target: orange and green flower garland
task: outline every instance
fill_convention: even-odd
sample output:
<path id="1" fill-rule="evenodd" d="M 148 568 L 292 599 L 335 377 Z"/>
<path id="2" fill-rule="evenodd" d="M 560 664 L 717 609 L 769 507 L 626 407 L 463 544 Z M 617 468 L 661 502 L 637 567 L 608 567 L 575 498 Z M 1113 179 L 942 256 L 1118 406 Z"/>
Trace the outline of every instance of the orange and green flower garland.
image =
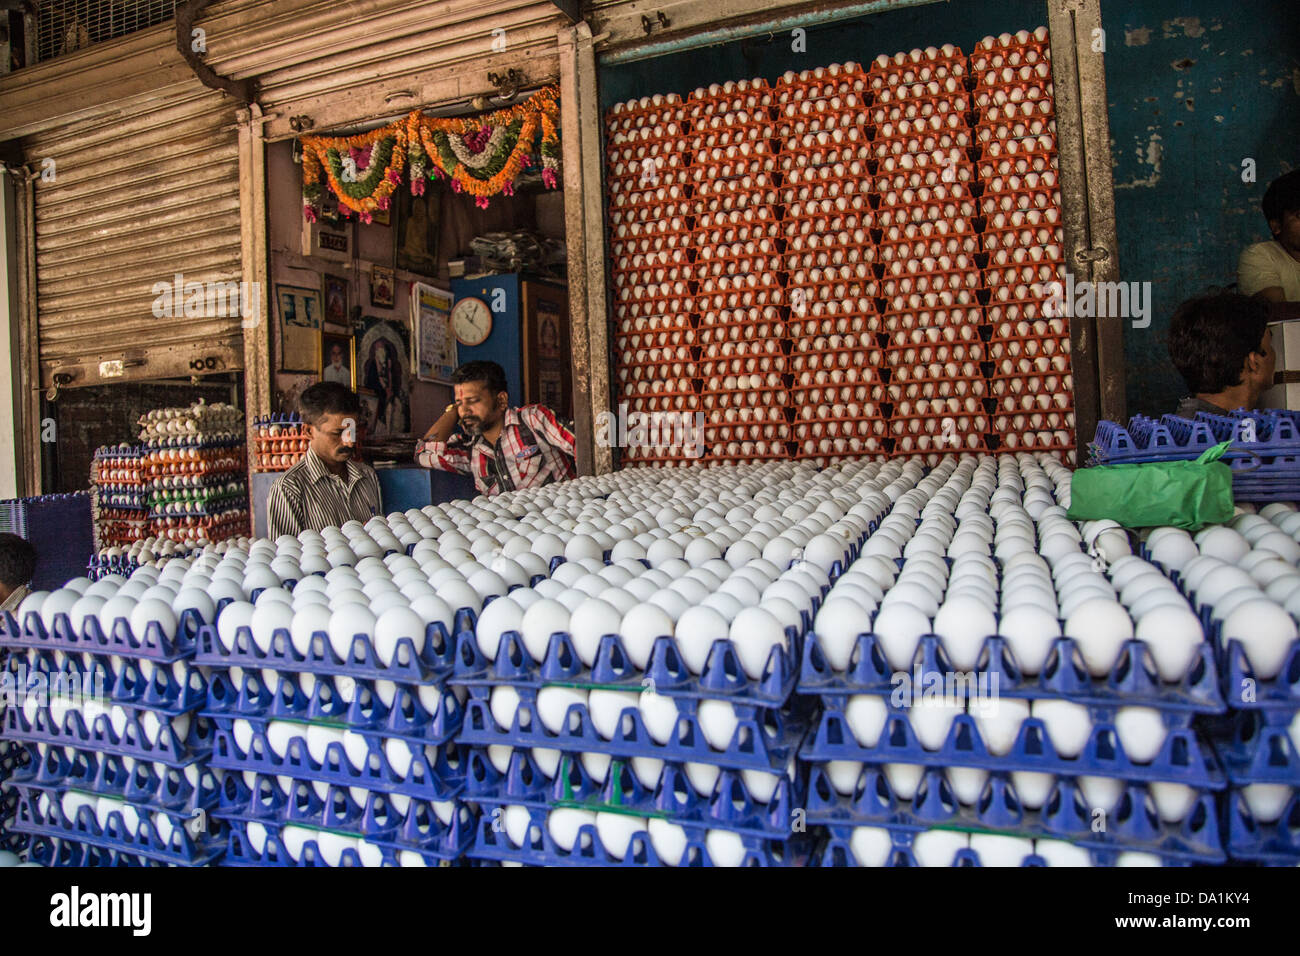
<path id="1" fill-rule="evenodd" d="M 474 195 L 479 206 L 486 207 L 490 196 L 512 194 L 514 182 L 521 171 L 540 163 L 543 182 L 549 189 L 558 186 L 559 147 L 557 87 L 547 87 L 521 104 L 473 119 L 447 119 L 425 116 L 416 110 L 408 118 L 358 136 L 343 138 L 303 136 L 304 214 L 314 222 L 325 181 L 345 208 L 355 211 L 368 223 L 374 211 L 386 209 L 409 160 L 412 195 L 422 195 L 426 178 L 447 177 L 453 190 Z"/>

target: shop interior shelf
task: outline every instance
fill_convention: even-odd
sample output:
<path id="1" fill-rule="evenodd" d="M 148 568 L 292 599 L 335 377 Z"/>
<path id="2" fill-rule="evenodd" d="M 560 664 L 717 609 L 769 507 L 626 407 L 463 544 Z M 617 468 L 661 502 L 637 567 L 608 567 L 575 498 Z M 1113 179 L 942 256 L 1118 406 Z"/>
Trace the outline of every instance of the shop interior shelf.
<path id="1" fill-rule="evenodd" d="M 1017 698 L 1063 698 L 1087 705 L 1106 706 L 1135 705 L 1202 713 L 1220 713 L 1227 709 L 1219 688 L 1212 644 L 1205 641 L 1180 682 L 1162 683 L 1147 644 L 1136 639 L 1125 643 L 1111 672 L 1104 678 L 1092 678 L 1071 638 L 1056 638 L 1038 676 L 1023 676 L 1004 637 L 987 637 L 968 680 L 953 685 L 962 693 L 981 687 L 995 688 L 998 695 Z M 876 635 L 867 632 L 859 636 L 847 672 L 836 672 L 825 658 L 818 636 L 811 631 L 805 638 L 798 691 L 804 694 L 835 695 L 864 693 L 888 696 L 895 694 L 900 686 L 898 675 L 887 662 Z M 912 681 L 957 673 L 936 634 L 922 637 L 906 677 Z M 919 695 L 924 684 L 913 684 L 913 693 Z"/>

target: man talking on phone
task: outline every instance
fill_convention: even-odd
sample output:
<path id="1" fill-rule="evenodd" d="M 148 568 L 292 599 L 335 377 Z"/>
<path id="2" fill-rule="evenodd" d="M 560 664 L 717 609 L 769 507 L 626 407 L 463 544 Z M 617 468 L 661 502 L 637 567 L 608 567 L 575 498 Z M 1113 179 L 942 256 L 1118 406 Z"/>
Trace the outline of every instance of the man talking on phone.
<path id="1" fill-rule="evenodd" d="M 575 477 L 575 440 L 570 426 L 560 421 L 550 409 L 542 405 L 510 406 L 504 369 L 496 362 L 476 361 L 463 364 L 453 374 L 454 400 L 416 446 L 416 459 L 423 467 L 472 475 L 479 493 L 486 495 L 539 486 Z M 454 435 L 458 425 L 468 434 L 464 437 Z"/>

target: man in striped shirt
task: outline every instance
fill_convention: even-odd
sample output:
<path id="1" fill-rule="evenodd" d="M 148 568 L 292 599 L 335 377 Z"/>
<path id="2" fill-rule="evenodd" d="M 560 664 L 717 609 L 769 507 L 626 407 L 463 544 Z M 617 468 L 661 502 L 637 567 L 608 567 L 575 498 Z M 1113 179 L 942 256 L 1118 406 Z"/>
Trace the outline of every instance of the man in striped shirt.
<path id="1" fill-rule="evenodd" d="M 504 370 L 496 362 L 476 361 L 460 366 L 453 375 L 455 400 L 416 446 L 416 460 L 425 467 L 472 475 L 479 493 L 492 496 L 504 491 L 536 487 L 575 476 L 575 440 L 570 426 L 560 422 L 551 410 L 541 405 L 510 407 Z M 451 437 L 458 423 L 470 434 L 467 439 Z"/>
<path id="2" fill-rule="evenodd" d="M 304 390 L 299 401 L 302 418 L 309 427 L 311 442 L 305 455 L 272 484 L 267 505 L 269 537 L 273 539 L 283 534 L 295 535 L 306 529 L 318 531 L 330 526 L 338 527 L 350 520 L 365 521 L 381 513 L 379 478 L 373 468 L 355 459 L 357 451 L 357 424 L 362 416 L 359 397 L 346 386 L 332 382 L 320 382 Z"/>

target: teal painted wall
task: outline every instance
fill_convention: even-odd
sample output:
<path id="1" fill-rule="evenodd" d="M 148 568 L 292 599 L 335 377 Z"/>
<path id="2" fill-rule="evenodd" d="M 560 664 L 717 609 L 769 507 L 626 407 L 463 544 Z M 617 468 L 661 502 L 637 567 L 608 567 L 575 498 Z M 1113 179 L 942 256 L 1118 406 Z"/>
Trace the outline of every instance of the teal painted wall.
<path id="1" fill-rule="evenodd" d="M 1121 278 L 1152 283 L 1152 321 L 1149 329 L 1124 329 L 1129 413 L 1170 409 L 1186 389 L 1164 351 L 1169 316 L 1180 301 L 1210 286 L 1234 283 L 1236 257 L 1243 245 L 1269 238 L 1258 204 L 1269 181 L 1300 163 L 1300 4 L 1293 0 L 1245 0 L 1231 5 L 1209 0 L 1102 0 L 1102 21 L 1106 34 L 1106 72 Z M 772 34 L 633 63 L 600 68 L 601 109 L 623 100 L 659 92 L 686 93 L 715 81 L 756 77 L 774 80 L 784 72 L 851 60 L 867 63 L 877 55 L 952 41 L 968 53 L 982 36 L 1045 25 L 1047 12 L 1041 0 L 1009 0 L 992 6 L 969 0 L 953 0 L 808 27 L 805 53 L 793 53 L 791 33 Z M 1241 160 L 1256 159 L 1257 182 L 1243 183 Z"/>

